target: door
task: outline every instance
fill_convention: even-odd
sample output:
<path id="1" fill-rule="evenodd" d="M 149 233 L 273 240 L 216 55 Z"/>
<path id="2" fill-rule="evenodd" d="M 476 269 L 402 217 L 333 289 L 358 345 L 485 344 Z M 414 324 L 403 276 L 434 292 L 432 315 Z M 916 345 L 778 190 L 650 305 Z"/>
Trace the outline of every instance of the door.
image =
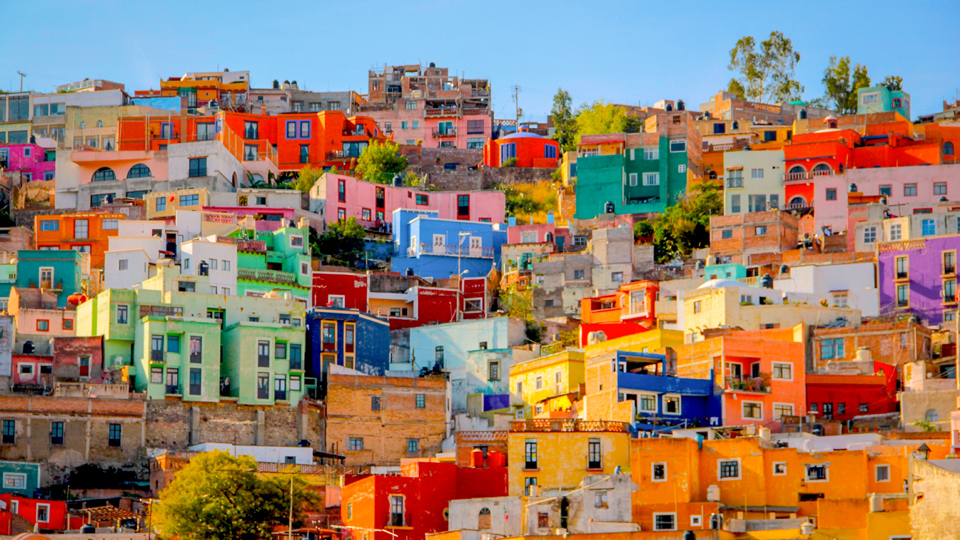
<path id="1" fill-rule="evenodd" d="M 482 257 L 482 238 L 480 237 L 470 236 L 470 257 Z"/>
<path id="2" fill-rule="evenodd" d="M 433 255 L 445 255 L 445 235 L 439 234 L 433 234 Z"/>

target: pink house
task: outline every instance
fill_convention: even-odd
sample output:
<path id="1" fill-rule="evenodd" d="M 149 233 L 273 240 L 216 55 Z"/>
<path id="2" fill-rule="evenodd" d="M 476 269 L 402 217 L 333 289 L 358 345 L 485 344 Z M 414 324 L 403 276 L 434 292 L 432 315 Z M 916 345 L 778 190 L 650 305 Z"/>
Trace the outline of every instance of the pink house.
<path id="1" fill-rule="evenodd" d="M 77 168 L 78 183 L 82 185 L 100 181 L 134 179 L 141 179 L 164 180 L 168 179 L 168 160 L 166 151 L 134 151 L 75 151 L 71 153 L 71 160 Z"/>
<path id="2" fill-rule="evenodd" d="M 275 231 L 295 221 L 295 209 L 291 208 L 263 207 L 233 206 L 206 206 L 201 209 L 207 212 L 213 212 L 235 214 L 239 219 L 249 215 L 260 216 L 260 218 L 255 220 L 256 230 L 261 231 Z"/>
<path id="3" fill-rule="evenodd" d="M 553 220 L 553 214 L 548 214 L 548 223 L 542 224 L 513 224 L 514 218 L 510 218 L 511 222 L 507 230 L 507 243 L 511 245 L 525 243 L 540 243 L 551 242 L 557 247 L 559 251 L 563 251 L 572 247 L 569 228 L 565 226 L 558 226 Z"/>
<path id="4" fill-rule="evenodd" d="M 53 180 L 55 172 L 56 149 L 46 149 L 36 144 L 18 144 L 0 145 L 0 168 L 10 172 L 19 172 L 25 181 L 46 180 Z"/>
<path id="5" fill-rule="evenodd" d="M 481 191 L 427 191 L 368 182 L 351 177 L 328 172 L 319 179 L 310 192 L 310 209 L 324 216 L 327 222 L 353 217 L 367 229 L 390 228 L 393 210 L 404 209 L 438 212 L 439 219 L 445 219 L 501 223 L 505 214 L 505 193 L 499 190 Z"/>
<path id="6" fill-rule="evenodd" d="M 817 177 L 811 204 L 814 208 L 815 230 L 820 231 L 822 227 L 831 227 L 834 233 L 846 231 L 848 223 L 848 195 L 852 192 L 864 196 L 886 196 L 888 206 L 903 208 L 902 213 L 922 213 L 929 209 L 932 213 L 939 202 L 960 200 L 960 178 L 954 165 L 930 165 L 925 166 L 847 169 L 844 173 Z"/>

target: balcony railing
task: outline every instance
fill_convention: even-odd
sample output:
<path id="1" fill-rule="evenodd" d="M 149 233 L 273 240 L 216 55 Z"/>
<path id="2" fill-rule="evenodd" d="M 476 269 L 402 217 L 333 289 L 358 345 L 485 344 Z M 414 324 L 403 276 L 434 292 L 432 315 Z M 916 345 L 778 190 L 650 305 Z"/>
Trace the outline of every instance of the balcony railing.
<path id="1" fill-rule="evenodd" d="M 944 269 L 944 275 L 951 275 L 956 274 L 956 271 L 955 266 L 946 266 Z"/>
<path id="2" fill-rule="evenodd" d="M 450 129 L 440 130 L 434 129 L 432 133 L 434 138 L 454 137 L 458 134 L 456 128 L 448 128 Z"/>
<path id="3" fill-rule="evenodd" d="M 190 354 L 190 362 L 193 363 L 202 363 L 202 353 L 198 352 L 193 352 L 191 353 Z"/>
<path id="4" fill-rule="evenodd" d="M 742 177 L 738 178 L 727 178 L 727 188 L 743 188 L 743 178 Z"/>
<path id="5" fill-rule="evenodd" d="M 297 282 L 296 277 L 293 273 L 264 269 L 260 269 L 238 268 L 237 273 L 238 279 L 286 284 L 294 284 Z"/>
<path id="6" fill-rule="evenodd" d="M 163 362 L 164 360 L 164 355 L 163 351 L 159 350 L 151 350 L 151 356 L 150 358 L 152 362 Z"/>
<path id="7" fill-rule="evenodd" d="M 834 169 L 821 169 L 819 170 L 815 170 L 811 172 L 799 172 L 791 173 L 789 172 L 784 175 L 784 181 L 788 182 L 793 181 L 802 181 L 814 179 L 815 177 L 835 175 Z"/>
<path id="8" fill-rule="evenodd" d="M 898 271 L 896 274 L 896 279 L 901 280 L 905 280 L 909 279 L 909 277 L 908 272 L 904 272 Z"/>
<path id="9" fill-rule="evenodd" d="M 602 420 L 558 419 L 549 419 L 545 418 L 511 422 L 510 432 L 629 432 L 629 424 L 622 422 Z"/>
<path id="10" fill-rule="evenodd" d="M 770 393 L 770 387 L 769 381 L 764 377 L 749 377 L 725 376 L 726 388 L 731 391 L 738 391 L 764 393 Z"/>
<path id="11" fill-rule="evenodd" d="M 409 256 L 417 256 L 425 254 L 429 255 L 480 258 L 490 258 L 494 257 L 494 248 L 490 247 L 481 247 L 450 245 L 420 244 L 418 253 L 416 248 L 409 248 L 408 252 Z"/>
<path id="12" fill-rule="evenodd" d="M 443 108 L 429 108 L 425 109 L 425 117 L 436 117 L 455 116 L 459 115 L 461 109 L 457 107 L 445 107 Z"/>

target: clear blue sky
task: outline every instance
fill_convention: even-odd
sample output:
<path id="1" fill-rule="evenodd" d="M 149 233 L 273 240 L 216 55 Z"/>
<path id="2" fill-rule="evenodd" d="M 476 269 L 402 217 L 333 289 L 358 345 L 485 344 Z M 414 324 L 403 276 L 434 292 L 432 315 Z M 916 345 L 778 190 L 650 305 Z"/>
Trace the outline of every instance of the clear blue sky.
<path id="1" fill-rule="evenodd" d="M 249 70 L 255 87 L 268 86 L 273 79 L 290 79 L 311 90 L 355 90 L 365 94 L 367 70 L 376 65 L 434 62 L 458 74 L 491 80 L 496 117 L 514 117 L 510 86 L 519 85 L 521 106 L 526 120 L 545 120 L 558 86 L 570 91 L 575 105 L 596 100 L 647 105 L 661 99 L 684 99 L 692 109 L 729 82 L 728 52 L 744 34 L 763 39 L 773 30 L 783 31 L 802 55 L 797 71 L 807 99 L 823 96 L 822 73 L 831 55 L 846 56 L 867 66 L 873 82 L 893 73 L 904 77 L 904 89 L 911 94 L 913 116 L 941 110 L 941 99 L 954 100 L 960 87 L 960 34 L 956 29 L 960 3 L 953 1 L 790 2 L 580 1 L 475 0 L 471 1 L 408 0 L 284 1 L 181 1 L 82 0 L 62 2 L 0 0 L 5 27 L 0 65 L 0 89 L 18 89 L 17 69 L 28 73 L 24 88 L 43 91 L 87 77 L 124 82 L 129 90 L 156 88 L 160 78 L 216 69 Z"/>

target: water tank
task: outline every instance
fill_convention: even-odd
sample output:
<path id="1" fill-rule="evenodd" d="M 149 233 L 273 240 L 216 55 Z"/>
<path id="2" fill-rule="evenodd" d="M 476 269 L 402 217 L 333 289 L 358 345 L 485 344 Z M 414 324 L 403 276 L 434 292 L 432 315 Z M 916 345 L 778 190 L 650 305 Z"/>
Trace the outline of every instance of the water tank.
<path id="1" fill-rule="evenodd" d="M 872 354 L 869 348 L 865 347 L 859 347 L 856 352 L 856 360 L 863 362 L 872 362 Z"/>
<path id="2" fill-rule="evenodd" d="M 83 294 L 73 294 L 68 297 L 68 303 L 72 305 L 77 306 L 88 300 L 87 296 Z"/>
<path id="3" fill-rule="evenodd" d="M 506 462 L 506 456 L 503 452 L 491 451 L 488 454 L 488 463 L 489 467 L 505 467 L 507 463 Z"/>
<path id="4" fill-rule="evenodd" d="M 677 103 L 677 110 L 680 111 L 684 111 L 685 109 L 685 104 L 683 100 L 678 100 Z"/>
<path id="5" fill-rule="evenodd" d="M 769 443 L 771 439 L 771 433 L 769 428 L 765 427 L 761 427 L 759 430 L 759 436 L 760 440 L 764 441 Z"/>
<path id="6" fill-rule="evenodd" d="M 473 449 L 470 454 L 470 467 L 479 468 L 483 467 L 484 463 L 483 451 L 479 449 Z"/>

